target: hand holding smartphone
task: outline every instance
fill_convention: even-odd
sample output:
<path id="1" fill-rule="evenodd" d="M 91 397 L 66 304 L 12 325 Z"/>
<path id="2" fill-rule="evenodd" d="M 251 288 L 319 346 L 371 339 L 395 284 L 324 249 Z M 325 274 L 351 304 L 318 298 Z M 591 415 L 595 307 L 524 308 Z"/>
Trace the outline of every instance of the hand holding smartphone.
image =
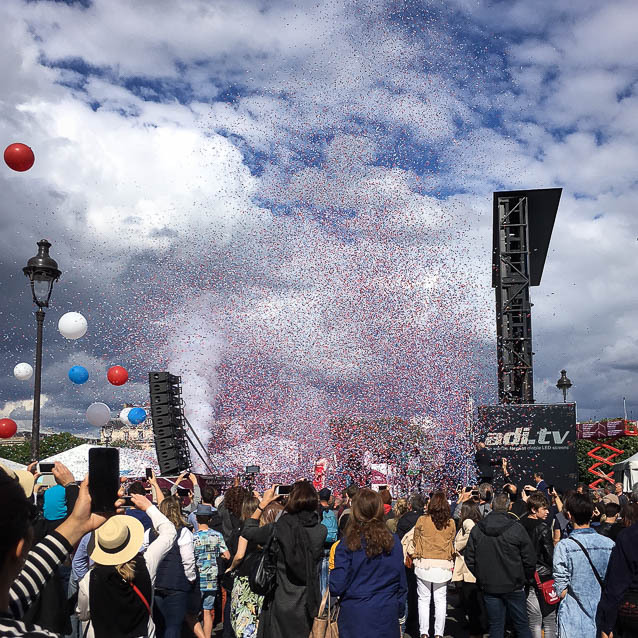
<path id="1" fill-rule="evenodd" d="M 89 453 L 89 490 L 91 498 L 91 512 L 99 512 L 106 513 L 115 512 L 115 502 L 118 498 L 118 492 L 120 484 L 119 475 L 119 452 L 117 448 L 90 448 Z"/>
<path id="2" fill-rule="evenodd" d="M 289 495 L 292 489 L 292 485 L 277 485 L 275 489 L 275 494 L 278 496 L 285 496 Z"/>

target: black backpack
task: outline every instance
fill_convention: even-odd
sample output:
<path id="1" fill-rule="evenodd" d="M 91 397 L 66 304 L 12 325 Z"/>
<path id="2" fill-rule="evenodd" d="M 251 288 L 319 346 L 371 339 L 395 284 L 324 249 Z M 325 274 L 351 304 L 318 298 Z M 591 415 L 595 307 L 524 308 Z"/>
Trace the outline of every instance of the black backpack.
<path id="1" fill-rule="evenodd" d="M 276 527 L 273 523 L 271 534 L 267 542 L 258 554 L 256 559 L 251 567 L 248 578 L 250 588 L 255 594 L 267 596 L 273 592 L 276 586 L 277 570 L 277 558 Z"/>

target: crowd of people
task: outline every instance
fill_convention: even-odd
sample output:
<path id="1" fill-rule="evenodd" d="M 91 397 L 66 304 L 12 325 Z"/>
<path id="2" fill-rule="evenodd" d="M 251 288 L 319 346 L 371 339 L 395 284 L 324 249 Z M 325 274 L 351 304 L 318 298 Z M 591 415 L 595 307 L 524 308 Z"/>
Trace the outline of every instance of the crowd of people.
<path id="1" fill-rule="evenodd" d="M 509 631 L 519 638 L 638 636 L 638 485 L 626 495 L 621 484 L 594 491 L 583 485 L 563 495 L 546 484 L 540 471 L 522 489 L 508 482 L 499 490 L 489 483 L 460 487 L 453 495 L 440 490 L 397 498 L 387 488 L 380 491 L 352 484 L 336 496 L 327 487 L 317 491 L 310 481 L 300 480 L 284 489 L 274 485 L 261 494 L 237 483 L 222 492 L 199 485 L 196 475 L 181 474 L 167 490 L 156 479 L 123 482 L 111 516 L 92 512 L 88 480 L 78 483 L 65 466 L 57 462 L 52 469 L 55 485 L 34 491 L 37 465 L 21 472 L 0 467 L 0 636 L 68 636 L 76 638 L 167 637 L 192 636 L 210 638 L 216 625 L 224 638 L 301 638 L 316 636 L 317 626 L 337 626 L 341 638 L 367 637 L 390 638 L 439 638 L 445 635 L 448 593 L 456 589 L 470 637 L 502 638 Z M 191 482 L 187 497 L 179 486 Z"/>

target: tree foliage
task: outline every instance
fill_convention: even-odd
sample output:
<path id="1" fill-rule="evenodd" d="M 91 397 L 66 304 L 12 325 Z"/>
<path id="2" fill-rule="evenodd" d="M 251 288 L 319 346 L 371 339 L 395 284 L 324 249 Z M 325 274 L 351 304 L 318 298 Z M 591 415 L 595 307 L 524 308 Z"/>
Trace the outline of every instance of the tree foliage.
<path id="1" fill-rule="evenodd" d="M 67 432 L 63 432 L 43 437 L 40 442 L 40 458 L 44 459 L 63 452 L 86 442 L 85 440 L 77 437 Z M 21 443 L 0 447 L 0 456 L 9 460 L 26 465 L 31 462 L 31 442 L 28 440 Z"/>

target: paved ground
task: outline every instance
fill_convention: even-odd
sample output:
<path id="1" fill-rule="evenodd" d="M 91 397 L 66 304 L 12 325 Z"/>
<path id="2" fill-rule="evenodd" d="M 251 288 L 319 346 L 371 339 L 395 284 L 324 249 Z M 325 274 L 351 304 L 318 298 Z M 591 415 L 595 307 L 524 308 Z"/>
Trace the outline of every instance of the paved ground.
<path id="1" fill-rule="evenodd" d="M 468 638 L 469 634 L 465 626 L 466 622 L 464 615 L 459 607 L 459 597 L 453 587 L 449 587 L 447 599 L 447 617 L 445 627 L 445 638 Z M 406 638 L 420 638 L 418 634 L 412 636 L 406 632 Z M 434 627 L 431 624 L 431 633 Z"/>
<path id="2" fill-rule="evenodd" d="M 448 613 L 445 628 L 445 638 L 468 638 L 469 635 L 465 627 L 465 619 L 463 614 L 459 608 L 459 599 L 454 588 L 450 587 L 448 590 Z M 221 638 L 222 634 L 222 626 L 220 624 L 215 627 L 213 634 L 213 638 Z M 406 632 L 405 638 L 420 638 L 418 634 L 412 636 Z"/>

